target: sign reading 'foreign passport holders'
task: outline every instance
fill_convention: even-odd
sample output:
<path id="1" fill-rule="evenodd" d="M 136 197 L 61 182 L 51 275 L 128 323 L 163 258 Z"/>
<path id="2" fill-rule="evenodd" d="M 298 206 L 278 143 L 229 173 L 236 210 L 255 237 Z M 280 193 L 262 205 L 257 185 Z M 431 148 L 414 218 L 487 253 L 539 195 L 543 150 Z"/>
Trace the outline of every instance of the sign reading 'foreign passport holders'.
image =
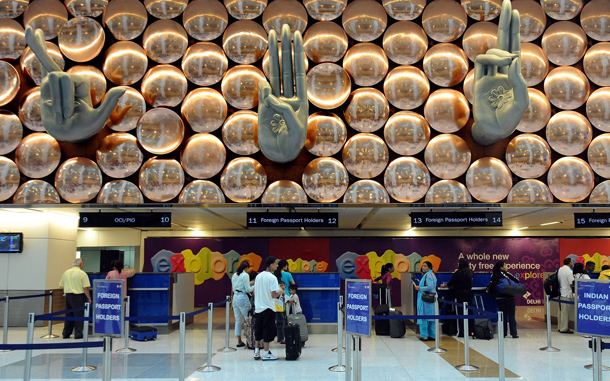
<path id="1" fill-rule="evenodd" d="M 576 283 L 576 297 L 575 301 L 576 307 L 576 312 L 575 327 L 576 333 L 594 336 L 610 336 L 610 282 L 595 280 L 583 280 L 579 279 Z"/>
<path id="2" fill-rule="evenodd" d="M 123 307 L 123 290 L 124 284 L 123 280 L 94 280 L 93 303 L 93 334 L 98 335 L 123 336 L 123 331 L 124 310 Z"/>
<path id="3" fill-rule="evenodd" d="M 346 304 L 345 308 L 346 314 L 346 332 L 355 335 L 371 337 L 371 280 L 350 279 L 346 279 Z"/>
<path id="4" fill-rule="evenodd" d="M 107 212 L 103 212 L 91 213 L 87 212 L 85 213 L 80 213 L 79 223 L 79 227 L 84 228 L 112 227 L 121 228 L 167 227 L 171 227 L 171 213 L 167 212 L 132 213 L 127 212 L 123 213 Z"/>
<path id="5" fill-rule="evenodd" d="M 610 228 L 610 213 L 574 213 L 574 224 L 575 228 Z"/>
<path id="6" fill-rule="evenodd" d="M 411 227 L 437 227 L 441 228 L 456 227 L 500 226 L 503 226 L 502 217 L 502 212 L 411 212 Z"/>
<path id="7" fill-rule="evenodd" d="M 266 228 L 282 228 L 293 227 L 298 228 L 302 227 L 307 228 L 338 228 L 338 213 L 297 213 L 265 212 L 247 212 L 247 228 L 257 227 Z"/>

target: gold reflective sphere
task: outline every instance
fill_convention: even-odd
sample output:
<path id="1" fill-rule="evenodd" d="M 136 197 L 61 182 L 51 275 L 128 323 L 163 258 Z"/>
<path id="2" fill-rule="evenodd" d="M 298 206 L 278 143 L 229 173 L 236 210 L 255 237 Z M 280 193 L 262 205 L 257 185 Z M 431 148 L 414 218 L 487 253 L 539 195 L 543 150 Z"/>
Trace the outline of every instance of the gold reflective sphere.
<path id="1" fill-rule="evenodd" d="M 261 25 L 251 20 L 240 20 L 229 25 L 223 34 L 222 45 L 223 49 L 228 57 L 233 61 L 240 64 L 251 64 L 261 59 L 268 47 L 268 39 L 267 34 Z"/>
<path id="2" fill-rule="evenodd" d="M 551 62 L 557 65 L 572 65 L 579 61 L 584 55 L 587 48 L 587 36 L 580 26 L 570 21 L 561 21 L 555 23 L 548 27 L 543 36 L 541 45 Z"/>
<path id="3" fill-rule="evenodd" d="M 201 42 L 190 46 L 186 52 L 182 61 L 182 69 L 187 78 L 193 83 L 200 86 L 207 86 L 215 84 L 221 81 L 228 68 L 228 60 L 223 50 L 218 45 L 207 42 Z"/>
<path id="4" fill-rule="evenodd" d="M 579 202 L 587 198 L 593 189 L 594 185 L 594 174 L 590 166 L 582 159 L 575 157 L 563 157 L 552 164 L 547 176 L 547 183 L 551 191 L 556 198 L 564 202 Z"/>
<path id="5" fill-rule="evenodd" d="M 179 195 L 184 184 L 184 172 L 178 161 L 171 159 L 158 159 L 154 156 L 143 164 L 139 172 L 139 186 L 144 196 L 153 201 L 158 202 L 167 202 Z"/>
<path id="6" fill-rule="evenodd" d="M 137 135 L 138 141 L 145 150 L 154 154 L 166 154 L 175 150 L 182 142 L 184 135 L 184 125 L 180 116 L 171 110 L 163 108 L 158 108 L 147 111 L 138 121 L 137 130 Z"/>
<path id="7" fill-rule="evenodd" d="M 144 4 L 148 12 L 153 16 L 160 19 L 171 19 L 176 17 L 180 15 L 185 9 L 189 0 L 144 0 Z"/>
<path id="8" fill-rule="evenodd" d="M 42 29 L 46 40 L 50 40 L 58 36 L 59 33 L 64 24 L 68 21 L 68 13 L 66 8 L 59 0 L 38 0 L 30 2 L 27 7 L 23 16 L 23 23 L 24 27 L 31 26 L 34 30 L 38 29 Z"/>
<path id="9" fill-rule="evenodd" d="M 430 140 L 425 150 L 424 158 L 427 168 L 436 176 L 442 179 L 454 179 L 460 176 L 468 170 L 471 160 L 471 154 L 470 149 L 464 140 L 456 135 L 448 134 L 441 134 Z"/>
<path id="10" fill-rule="evenodd" d="M 424 108 L 424 114 L 426 119 L 432 128 L 441 133 L 452 133 L 457 131 L 464 127 L 468 121 L 470 116 L 470 109 L 467 98 L 461 93 L 452 89 L 440 89 L 430 94 L 428 99 Z"/>
<path id="11" fill-rule="evenodd" d="M 224 4 L 228 11 L 231 16 L 237 19 L 253 19 L 261 15 L 267 5 L 267 0 L 224 0 Z"/>
<path id="12" fill-rule="evenodd" d="M 188 34 L 195 39 L 201 41 L 210 41 L 220 37 L 228 25 L 229 21 L 227 11 L 223 4 L 217 0 L 196 0 L 189 3 L 183 14 L 183 25 Z"/>
<path id="13" fill-rule="evenodd" d="M 76 65 L 67 70 L 67 73 L 76 74 L 80 75 L 84 77 L 89 80 L 90 87 L 91 101 L 94 106 L 98 104 L 102 99 L 106 92 L 106 79 L 103 73 L 98 69 L 94 66 L 90 65 Z"/>
<path id="14" fill-rule="evenodd" d="M 216 175 L 221 171 L 225 163 L 226 157 L 226 151 L 222 142 L 216 137 L 207 133 L 200 133 L 192 136 L 188 139 L 185 147 L 180 156 L 182 166 L 187 173 L 191 176 L 198 179 L 206 179 Z"/>
<path id="15" fill-rule="evenodd" d="M 186 204 L 198 204 L 221 203 L 225 203 L 225 198 L 220 188 L 215 184 L 206 180 L 195 180 L 184 187 L 184 188 L 180 194 L 179 203 Z"/>
<path id="16" fill-rule="evenodd" d="M 549 70 L 549 62 L 546 53 L 537 45 L 530 43 L 523 43 L 521 46 L 521 72 L 526 82 L 527 86 L 535 86 L 544 80 Z"/>
<path id="17" fill-rule="evenodd" d="M 138 142 L 135 136 L 125 133 L 114 133 L 105 137 L 102 141 L 96 152 L 96 160 L 101 170 L 107 175 L 113 178 L 126 178 L 138 171 L 143 161 L 143 155 L 138 146 Z"/>
<path id="18" fill-rule="evenodd" d="M 92 160 L 82 157 L 76 157 L 67 160 L 58 167 L 55 176 L 55 187 L 62 198 L 71 203 L 82 203 L 92 200 L 100 191 L 102 184 L 102 173 L 96 164 Z"/>
<path id="19" fill-rule="evenodd" d="M 306 193 L 300 185 L 292 181 L 285 180 L 281 180 L 270 184 L 263 194 L 261 202 L 265 204 L 304 204 L 308 201 Z"/>
<path id="20" fill-rule="evenodd" d="M 347 141 L 343 149 L 342 160 L 347 170 L 353 175 L 359 178 L 368 179 L 373 178 L 381 174 L 388 164 L 389 156 L 388 148 L 383 140 L 376 135 L 365 133 L 355 135 Z"/>
<path id="21" fill-rule="evenodd" d="M 176 61 L 184 55 L 188 45 L 188 37 L 186 32 L 180 24 L 172 20 L 159 20 L 154 22 L 146 28 L 143 37 L 142 45 L 148 57 L 154 61 L 159 63 L 168 64 Z"/>
<path id="22" fill-rule="evenodd" d="M 606 133 L 598 136 L 590 143 L 587 154 L 587 161 L 595 173 L 602 177 L 607 179 L 610 178 L 610 134 Z"/>
<path id="23" fill-rule="evenodd" d="M 21 15 L 26 9 L 29 3 L 29 0 L 5 0 L 0 2 L 0 18 L 15 18 Z"/>
<path id="24" fill-rule="evenodd" d="M 12 202 L 15 204 L 56 204 L 60 203 L 60 198 L 54 187 L 50 184 L 41 180 L 29 180 L 20 186 L 16 192 Z"/>
<path id="25" fill-rule="evenodd" d="M 19 118 L 14 114 L 8 111 L 0 110 L 0 155 L 5 155 L 15 150 L 21 141 L 23 134 L 23 127 Z"/>
<path id="26" fill-rule="evenodd" d="M 115 131 L 120 132 L 129 131 L 137 127 L 137 123 L 140 118 L 146 111 L 146 103 L 143 96 L 136 90 L 132 88 L 128 88 L 124 95 L 119 100 L 109 119 L 106 121 L 106 126 Z"/>
<path id="27" fill-rule="evenodd" d="M 385 10 L 381 4 L 373 0 L 355 0 L 348 5 L 342 15 L 342 25 L 348 35 L 353 39 L 360 42 L 367 42 L 375 40 L 382 35 L 387 25 L 387 15 Z"/>
<path id="28" fill-rule="evenodd" d="M 574 67 L 566 66 L 561 66 L 552 70 L 547 76 L 544 82 L 544 90 L 551 104 L 559 108 L 566 110 L 573 110 L 583 105 L 587 100 L 589 95 L 590 87 L 589 81 L 583 72 Z"/>
<path id="29" fill-rule="evenodd" d="M 174 107 L 181 103 L 185 96 L 187 91 L 188 85 L 187 81 L 182 71 L 174 66 L 170 65 L 158 65 L 148 70 L 143 79 L 141 85 L 141 91 L 147 103 L 153 107 L 165 106 L 170 107 Z"/>
<path id="30" fill-rule="evenodd" d="M 469 27 L 464 34 L 462 42 L 463 50 L 471 61 L 474 62 L 475 58 L 480 54 L 485 54 L 489 49 L 497 47 L 497 36 L 498 26 L 492 22 L 482 22 L 478 22 Z"/>
<path id="31" fill-rule="evenodd" d="M 585 55 L 583 63 L 584 70 L 588 78 L 597 85 L 602 86 L 610 86 L 610 42 L 601 42 L 592 46 Z"/>
<path id="32" fill-rule="evenodd" d="M 108 4 L 108 0 L 64 0 L 64 3 L 71 15 L 77 17 L 81 16 L 90 17 L 98 17 L 103 13 L 105 9 Z"/>
<path id="33" fill-rule="evenodd" d="M 570 156 L 577 155 L 585 151 L 592 139 L 592 128 L 587 118 L 579 113 L 572 111 L 563 111 L 554 115 L 547 124 L 546 131 L 546 138 L 550 146 L 557 152 L 561 154 Z"/>
<path id="34" fill-rule="evenodd" d="M 256 67 L 249 65 L 238 65 L 228 70 L 226 74 L 222 79 L 221 90 L 224 97 L 231 106 L 240 109 L 250 109 L 258 106 L 258 83 L 266 78 L 264 74 Z"/>
<path id="35" fill-rule="evenodd" d="M 316 63 L 329 62 L 336 62 L 345 56 L 348 46 L 348 39 L 346 33 L 340 26 L 333 22 L 322 21 L 313 24 L 306 32 L 303 37 L 303 45 L 304 51 L 309 59 Z"/>
<path id="36" fill-rule="evenodd" d="M 0 60 L 12 61 L 20 57 L 25 50 L 26 46 L 24 28 L 17 22 L 13 20 L 0 18 L 0 29 L 3 33 L 0 33 Z"/>
<path id="37" fill-rule="evenodd" d="M 423 11 L 426 5 L 426 0 L 382 0 L 382 4 L 389 16 L 397 20 L 413 20 L 417 18 Z"/>
<path id="38" fill-rule="evenodd" d="M 587 116 L 592 125 L 604 132 L 610 132 L 610 88 L 606 87 L 598 89 L 591 94 L 586 104 Z"/>
<path id="39" fill-rule="evenodd" d="M 103 70 L 106 77 L 112 82 L 118 85 L 130 85 L 140 80 L 146 72 L 148 64 L 148 59 L 145 52 L 140 46 L 133 42 L 125 41 L 119 41 L 112 45 L 106 50 Z"/>
<path id="40" fill-rule="evenodd" d="M 489 157 L 484 157 L 476 161 L 471 165 L 466 174 L 466 185 L 471 195 L 476 199 L 482 202 L 489 203 L 494 203 L 502 200 L 507 197 L 512 187 L 512 180 L 509 168 L 501 161 L 495 158 Z"/>
<path id="41" fill-rule="evenodd" d="M 0 156 L 0 201 L 4 201 L 8 199 L 13 196 L 17 190 L 19 186 L 20 180 L 20 174 L 18 169 L 15 163 L 11 160 L 7 158 Z"/>
<path id="42" fill-rule="evenodd" d="M 465 10 L 468 16 L 477 21 L 489 21 L 494 19 L 500 15 L 502 4 L 502 0 L 461 0 L 461 4 Z"/>
<path id="43" fill-rule="evenodd" d="M 339 152 L 347 140 L 347 130 L 343 120 L 333 113 L 327 112 L 317 112 L 310 115 L 308 119 L 307 132 L 307 139 L 305 143 L 305 148 L 312 154 L 318 156 L 331 156 Z"/>
<path id="44" fill-rule="evenodd" d="M 322 63 L 312 68 L 307 74 L 307 93 L 309 101 L 321 109 L 334 109 L 340 106 L 346 101 L 350 94 L 351 90 L 351 81 L 349 75 L 341 66 L 330 63 Z"/>
<path id="45" fill-rule="evenodd" d="M 309 197 L 318 202 L 328 203 L 336 201 L 346 192 L 349 182 L 349 178 L 348 173 L 343 164 L 334 158 L 325 157 L 315 159 L 308 164 L 303 172 L 302 179 L 303 188 Z"/>
<path id="46" fill-rule="evenodd" d="M 430 85 L 426 76 L 420 69 L 412 66 L 399 66 L 389 72 L 384 82 L 384 93 L 388 100 L 393 106 L 403 110 L 409 110 L 414 109 L 422 105 L 428 97 L 430 89 Z"/>
<path id="47" fill-rule="evenodd" d="M 384 182 L 386 190 L 390 196 L 399 202 L 404 202 L 409 203 L 418 201 L 425 196 L 429 189 L 430 185 L 430 175 L 425 165 L 419 160 L 413 157 L 401 157 L 389 163 L 384 175 Z"/>
<path id="48" fill-rule="evenodd" d="M 554 201 L 550 189 L 542 181 L 531 179 L 527 179 L 521 181 L 514 185 L 509 194 L 507 199 L 508 203 L 513 203 L 517 204 L 521 203 L 528 204 L 551 203 Z"/>
<path id="49" fill-rule="evenodd" d="M 400 65 L 411 65 L 421 60 L 424 56 L 428 48 L 428 39 L 423 29 L 415 23 L 410 21 L 401 21 L 391 25 L 384 34 L 383 39 L 383 48 L 389 59 Z"/>
<path id="50" fill-rule="evenodd" d="M 543 175 L 549 168 L 551 164 L 551 150 L 548 143 L 544 139 L 537 135 L 531 134 L 521 134 L 511 140 L 506 149 L 505 157 L 507 165 L 514 174 L 522 178 L 537 178 Z"/>
<path id="51" fill-rule="evenodd" d="M 226 102 L 220 93 L 213 89 L 209 88 L 198 88 L 188 93 L 182 104 L 181 112 L 182 116 L 190 126 L 193 131 L 198 132 L 211 132 L 216 130 L 224 123 L 228 111 Z"/>
<path id="52" fill-rule="evenodd" d="M 538 90 L 533 88 L 528 88 L 529 100 L 529 104 L 517 128 L 518 131 L 528 133 L 537 132 L 546 126 L 551 116 L 551 105 L 545 94 Z"/>
<path id="53" fill-rule="evenodd" d="M 592 0 L 585 5 L 581 13 L 580 18 L 581 25 L 588 36 L 598 41 L 610 41 L 610 3 L 605 0 Z"/>
<path id="54" fill-rule="evenodd" d="M 123 180 L 115 180 L 104 184 L 97 197 L 97 203 L 104 204 L 141 204 L 144 200 L 141 192 L 138 187 L 129 181 Z"/>
<path id="55" fill-rule="evenodd" d="M 594 204 L 606 204 L 610 203 L 610 180 L 606 180 L 595 187 L 591 193 L 589 197 L 589 203 Z"/>
<path id="56" fill-rule="evenodd" d="M 144 5 L 138 0 L 119 0 L 121 1 L 112 0 L 107 6 L 103 16 L 103 22 L 117 40 L 131 40 L 142 34 L 146 27 L 148 20 L 148 16 Z"/>
<path id="57" fill-rule="evenodd" d="M 93 19 L 86 17 L 78 17 L 69 20 L 64 24 L 60 31 L 58 41 L 59 48 L 66 57 L 77 62 L 88 62 L 98 56 L 104 46 L 105 38 L 105 34 L 101 25 Z"/>
<path id="58" fill-rule="evenodd" d="M 569 20 L 574 18 L 580 12 L 583 7 L 583 0 L 541 0 L 540 2 L 544 10 L 548 16 L 556 20 Z"/>
<path id="59" fill-rule="evenodd" d="M 440 42 L 449 42 L 454 41 L 460 37 L 465 32 L 468 20 L 466 13 L 463 7 L 455 0 L 436 0 L 428 4 L 424 10 L 422 16 L 422 25 L 428 36 L 434 40 Z"/>
<path id="60" fill-rule="evenodd" d="M 2 78 L 2 82 L 0 84 L 0 106 L 4 105 L 11 102 L 17 94 L 19 90 L 20 86 L 20 77 L 17 71 L 10 63 L 0 60 L 0 78 Z"/>
<path id="61" fill-rule="evenodd" d="M 362 86 L 372 86 L 380 82 L 386 75 L 388 68 L 388 60 L 382 48 L 372 43 L 360 43 L 349 49 L 346 54 L 343 61 L 343 66 L 347 72 L 351 75 L 357 85 Z"/>
<path id="62" fill-rule="evenodd" d="M 473 69 L 468 72 L 468 73 L 465 78 L 463 84 L 463 92 L 467 99 L 470 104 L 473 104 L 474 98 L 474 69 Z"/>
<path id="63" fill-rule="evenodd" d="M 308 16 L 307 12 L 302 4 L 296 0 L 274 0 L 268 5 L 263 13 L 262 23 L 267 33 L 274 29 L 280 36 L 282 27 L 285 24 L 290 27 L 290 34 L 292 35 L 297 31 L 303 34 L 307 26 Z"/>
<path id="64" fill-rule="evenodd" d="M 512 9 L 519 11 L 520 21 L 520 36 L 521 42 L 531 42 L 541 36 L 545 29 L 546 25 L 546 15 L 539 3 L 533 0 L 511 0 Z"/>
<path id="65" fill-rule="evenodd" d="M 349 186 L 343 198 L 343 203 L 362 204 L 372 204 L 389 203 L 390 201 L 388 193 L 382 185 L 375 181 L 371 180 L 359 180 Z"/>
<path id="66" fill-rule="evenodd" d="M 41 110 L 41 102 L 40 87 L 34 87 L 27 91 L 20 99 L 19 112 L 19 117 L 23 123 L 28 129 L 41 132 L 46 131 L 42 123 Z"/>
<path id="67" fill-rule="evenodd" d="M 384 140 L 393 151 L 400 155 L 414 155 L 422 151 L 428 144 L 430 137 L 430 130 L 428 122 L 420 115 L 416 113 L 408 111 L 401 111 L 392 115 L 387 122 L 384 129 Z"/>
<path id="68" fill-rule="evenodd" d="M 40 62 L 31 49 L 27 47 L 21 56 L 20 63 L 22 70 L 39 86 L 42 81 L 42 67 Z M 59 48 L 53 43 L 46 41 L 46 50 L 56 64 L 63 70 L 65 67 L 65 60 Z"/>
<path id="69" fill-rule="evenodd" d="M 261 164 L 254 159 L 244 157 L 242 158 L 237 158 L 228 163 L 221 176 L 220 184 L 225 195 L 234 202 L 241 202 L 241 203 L 254 201 L 262 195 L 266 187 L 267 181 L 267 176 L 265 170 Z"/>
<path id="70" fill-rule="evenodd" d="M 469 203 L 473 201 L 468 190 L 464 185 L 454 180 L 442 180 L 435 183 L 431 186 L 426 194 L 425 201 L 426 204 L 462 203 Z"/>
<path id="71" fill-rule="evenodd" d="M 222 129 L 222 136 L 224 143 L 229 150 L 239 155 L 252 155 L 260 150 L 258 143 L 258 113 L 251 111 L 239 111 L 232 114 L 225 122 Z"/>
<path id="72" fill-rule="evenodd" d="M 430 81 L 441 87 L 452 87 L 462 82 L 468 73 L 469 63 L 465 52 L 456 45 L 447 43 L 442 43 L 434 46 L 428 50 L 424 57 L 423 65 L 424 71 Z"/>
<path id="73" fill-rule="evenodd" d="M 351 127 L 360 132 L 374 132 L 381 128 L 385 123 L 389 116 L 390 111 L 388 102 L 384 95 L 380 91 L 373 88 L 361 88 L 356 90 L 351 94 L 344 112 L 345 120 Z"/>
<path id="74" fill-rule="evenodd" d="M 46 133 L 32 133 L 24 138 L 16 149 L 15 156 L 15 161 L 21 173 L 30 178 L 42 178 L 48 176 L 56 169 L 60 162 L 61 154 L 59 143 L 51 136 Z"/>
<path id="75" fill-rule="evenodd" d="M 303 4 L 311 17 L 316 20 L 324 21 L 328 21 L 333 20 L 339 17 L 343 12 L 347 4 L 347 0 L 303 0 Z"/>

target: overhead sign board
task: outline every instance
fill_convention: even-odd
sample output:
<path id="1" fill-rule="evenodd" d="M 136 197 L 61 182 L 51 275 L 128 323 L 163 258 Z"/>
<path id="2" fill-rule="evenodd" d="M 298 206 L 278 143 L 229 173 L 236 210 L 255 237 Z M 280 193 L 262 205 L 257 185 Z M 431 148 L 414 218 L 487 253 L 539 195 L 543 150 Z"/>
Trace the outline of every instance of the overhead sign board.
<path id="1" fill-rule="evenodd" d="M 346 279 L 346 304 L 345 308 L 346 314 L 346 332 L 355 335 L 370 337 L 372 321 L 371 315 L 371 281 L 359 279 Z"/>
<path id="2" fill-rule="evenodd" d="M 610 228 L 610 213 L 574 213 L 574 224 L 575 228 Z"/>
<path id="3" fill-rule="evenodd" d="M 80 213 L 79 227 L 84 228 L 135 228 L 158 227 L 171 227 L 171 213 L 167 212 L 134 213 L 126 212 L 103 212 L 91 213 L 87 212 L 85 213 Z"/>
<path id="4" fill-rule="evenodd" d="M 98 335 L 122 336 L 123 332 L 124 308 L 123 309 L 124 280 L 94 280 L 93 301 L 93 334 Z"/>
<path id="5" fill-rule="evenodd" d="M 461 227 L 501 226 L 503 227 L 502 212 L 411 212 L 411 227 L 436 227 L 440 228 Z"/>
<path id="6" fill-rule="evenodd" d="M 264 228 L 287 228 L 291 227 L 300 228 L 338 228 L 338 213 L 334 212 L 326 213 L 310 213 L 268 212 L 247 212 L 247 228 L 259 227 Z"/>
<path id="7" fill-rule="evenodd" d="M 593 336 L 610 336 L 610 281 L 578 279 L 576 282 L 576 287 L 575 292 L 576 296 L 575 301 L 576 306 L 575 327 L 576 333 Z"/>

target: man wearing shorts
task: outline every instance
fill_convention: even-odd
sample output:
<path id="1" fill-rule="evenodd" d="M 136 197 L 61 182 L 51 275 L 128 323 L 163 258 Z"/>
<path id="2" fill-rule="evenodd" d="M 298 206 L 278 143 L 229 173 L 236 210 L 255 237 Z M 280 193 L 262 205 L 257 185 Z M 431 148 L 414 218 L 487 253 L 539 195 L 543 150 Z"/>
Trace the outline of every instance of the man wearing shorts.
<path id="1" fill-rule="evenodd" d="M 280 289 L 277 277 L 273 274 L 278 266 L 278 259 L 270 255 L 265 262 L 267 269 L 257 275 L 254 286 L 255 308 L 255 346 L 254 359 L 266 361 L 278 360 L 278 357 L 272 354 L 269 349 L 269 343 L 273 341 L 276 335 L 275 312 L 275 306 L 274 299 L 286 293 Z M 261 355 L 259 346 L 261 339 L 263 342 L 263 354 Z"/>

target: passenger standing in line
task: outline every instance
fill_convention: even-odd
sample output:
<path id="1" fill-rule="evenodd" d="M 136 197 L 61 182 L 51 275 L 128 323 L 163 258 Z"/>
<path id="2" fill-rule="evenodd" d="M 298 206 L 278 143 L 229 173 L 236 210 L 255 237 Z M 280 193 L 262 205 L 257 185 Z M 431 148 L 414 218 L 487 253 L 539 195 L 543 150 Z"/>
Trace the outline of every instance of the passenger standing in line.
<path id="1" fill-rule="evenodd" d="M 560 293 L 560 300 L 573 301 L 573 292 L 572 288 L 574 279 L 574 275 L 572 270 L 574 263 L 571 258 L 564 258 L 564 264 L 558 271 L 558 277 Z M 572 310 L 572 304 L 560 303 L 559 306 L 560 312 L 558 318 L 559 332 L 566 334 L 574 334 L 569 328 L 569 321 Z"/>
<path id="2" fill-rule="evenodd" d="M 248 295 L 253 292 L 253 288 L 250 284 L 250 278 L 248 274 L 248 271 L 250 267 L 249 262 L 243 261 L 239 266 L 235 274 L 233 274 L 231 281 L 233 294 L 232 299 L 232 303 L 235 319 L 235 335 L 237 339 L 237 347 L 243 347 L 246 345 L 242 340 L 241 336 L 243 321 L 246 319 L 251 308 L 249 297 Z"/>
<path id="3" fill-rule="evenodd" d="M 589 275 L 586 273 L 584 265 L 581 263 L 575 263 L 573 267 L 573 272 L 575 280 L 578 279 L 590 279 Z"/>
<path id="4" fill-rule="evenodd" d="M 601 269 L 600 275 L 598 279 L 601 280 L 610 280 L 610 265 L 603 265 Z"/>
<path id="5" fill-rule="evenodd" d="M 278 343 L 285 344 L 285 339 L 284 328 L 286 324 L 286 318 L 285 307 L 286 303 L 285 301 L 286 295 L 285 290 L 285 286 L 283 282 L 279 282 L 280 287 L 284 294 L 280 295 L 274 299 L 275 304 L 276 328 L 277 333 Z"/>
<path id="6" fill-rule="evenodd" d="M 591 261 L 587 261 L 585 267 L 586 265 L 585 274 L 591 274 L 595 272 L 595 268 L 596 266 L 595 262 Z"/>
<path id="7" fill-rule="evenodd" d="M 276 335 L 275 314 L 275 304 L 273 300 L 284 293 L 279 286 L 278 280 L 273 273 L 277 270 L 278 264 L 277 258 L 270 256 L 266 259 L 266 271 L 263 271 L 257 275 L 254 288 L 255 304 L 255 342 L 254 359 L 266 361 L 278 360 L 277 356 L 273 355 L 269 349 L 269 343 L 273 341 Z M 261 340 L 263 341 L 264 352 L 261 357 L 259 345 Z"/>
<path id="8" fill-rule="evenodd" d="M 288 267 L 288 262 L 285 260 L 280 260 L 278 263 L 278 268 L 276 271 L 276 276 L 279 278 L 277 279 L 283 282 L 285 286 L 285 290 L 289 289 L 290 285 L 294 285 L 295 283 L 294 279 L 292 275 L 288 270 L 289 266 Z"/>
<path id="9" fill-rule="evenodd" d="M 394 265 L 391 263 L 387 263 L 382 266 L 380 276 L 374 279 L 375 286 L 373 289 L 381 290 L 380 298 L 379 303 L 382 304 L 389 304 L 391 308 L 391 300 L 384 300 L 388 294 L 386 291 L 387 290 L 391 291 L 392 275 L 391 275 L 394 270 Z"/>
<path id="10" fill-rule="evenodd" d="M 503 312 L 504 318 L 503 324 L 504 332 L 504 337 L 508 335 L 507 325 L 510 329 L 510 333 L 513 338 L 518 338 L 516 318 L 515 316 L 516 310 L 516 303 L 515 296 L 500 293 L 496 293 L 495 299 L 499 310 Z M 513 275 L 508 272 L 506 264 L 504 261 L 498 261 L 494 266 L 491 281 L 497 286 L 503 278 L 507 278 L 519 285 L 519 280 Z"/>
<path id="11" fill-rule="evenodd" d="M 423 274 L 422 280 L 416 285 L 413 287 L 418 291 L 417 304 L 417 315 L 435 315 L 435 303 L 426 302 L 422 300 L 422 294 L 427 291 L 433 293 L 437 296 L 437 279 L 432 269 L 432 265 L 430 261 L 425 261 L 421 266 L 421 271 Z M 416 320 L 420 330 L 420 341 L 431 341 L 435 340 L 436 333 L 435 330 L 435 319 L 420 319 L 422 318 Z"/>
<path id="12" fill-rule="evenodd" d="M 112 279 L 123 280 L 124 297 L 128 296 L 127 295 L 127 279 L 133 276 L 137 272 L 133 269 L 124 269 L 123 261 L 119 260 L 112 261 L 113 270 L 108 273 L 105 279 Z"/>
<path id="13" fill-rule="evenodd" d="M 441 284 L 441 288 L 448 287 L 453 288 L 454 297 L 457 303 L 463 304 L 465 301 L 470 306 L 472 306 L 473 294 L 472 290 L 473 278 L 473 273 L 469 266 L 468 259 L 462 258 L 458 260 L 458 269 L 447 284 Z M 468 318 L 468 334 L 473 335 L 474 333 L 474 321 Z M 463 326 L 463 322 L 459 320 L 457 325 L 458 329 L 458 337 L 464 337 Z"/>
<path id="14" fill-rule="evenodd" d="M 84 307 L 87 302 L 91 305 L 91 299 L 89 291 L 90 283 L 88 276 L 82 269 L 84 263 L 82 258 L 76 258 L 73 262 L 73 267 L 65 271 L 58 286 L 63 288 L 65 296 L 65 305 L 67 310 Z M 84 321 L 65 321 L 62 335 L 64 339 L 68 339 L 74 330 L 74 339 L 83 339 L 83 331 Z M 84 317 L 84 310 L 66 313 L 66 317 Z"/>

